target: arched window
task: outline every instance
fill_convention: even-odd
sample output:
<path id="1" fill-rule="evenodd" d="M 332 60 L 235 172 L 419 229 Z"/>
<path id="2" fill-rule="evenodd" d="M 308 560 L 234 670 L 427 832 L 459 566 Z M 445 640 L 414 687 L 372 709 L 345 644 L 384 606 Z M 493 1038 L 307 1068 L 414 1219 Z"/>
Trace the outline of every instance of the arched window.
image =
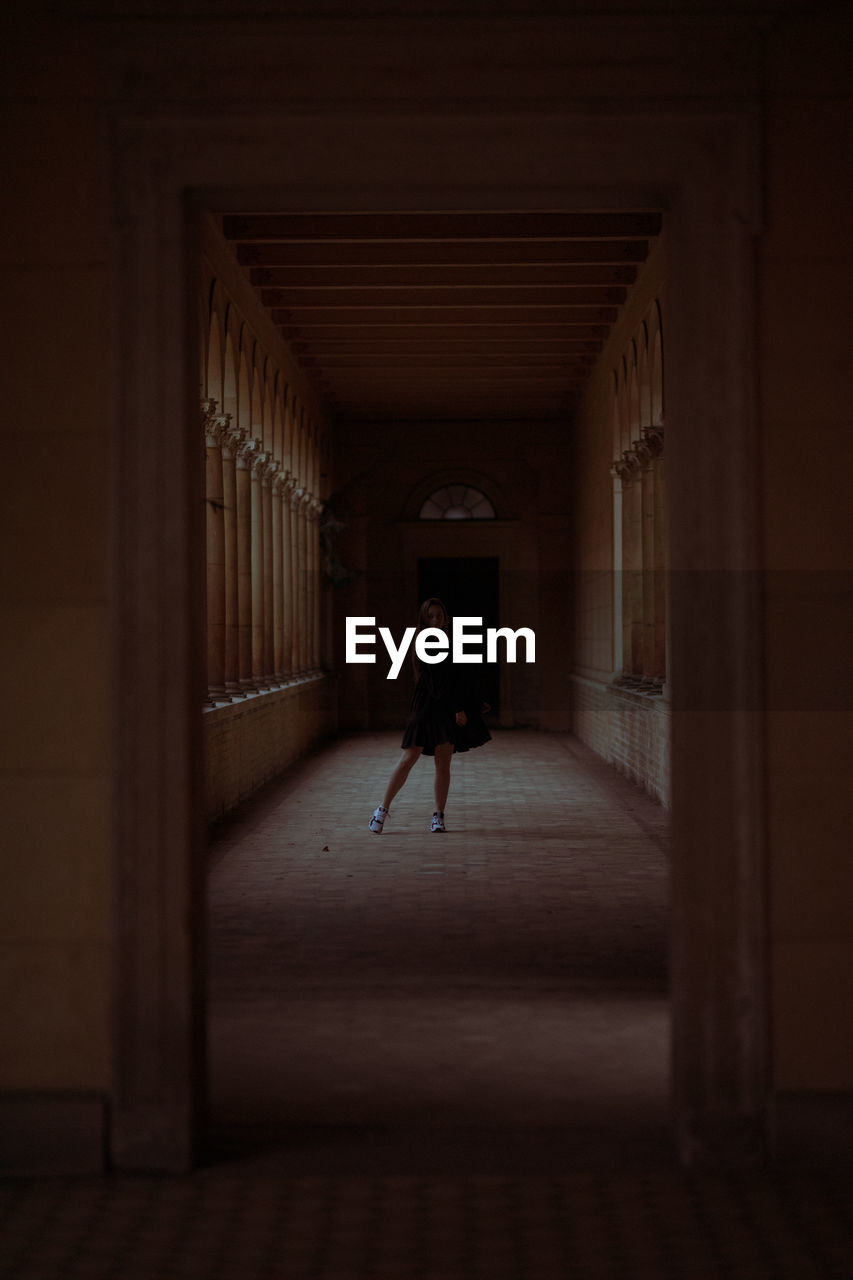
<path id="1" fill-rule="evenodd" d="M 450 519 L 496 519 L 496 514 L 492 503 L 480 490 L 465 484 L 449 484 L 437 490 L 422 504 L 418 518 L 425 520 Z"/>

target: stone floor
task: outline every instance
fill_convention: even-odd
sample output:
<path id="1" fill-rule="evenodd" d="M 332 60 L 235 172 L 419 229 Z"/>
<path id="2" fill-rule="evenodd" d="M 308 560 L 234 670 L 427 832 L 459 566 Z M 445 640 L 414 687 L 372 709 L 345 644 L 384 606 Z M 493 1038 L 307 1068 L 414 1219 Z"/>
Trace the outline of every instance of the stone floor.
<path id="1" fill-rule="evenodd" d="M 430 835 L 431 763 L 420 761 L 379 838 L 365 828 L 396 754 L 396 734 L 348 738 L 303 764 L 220 827 L 210 845 L 210 971 L 211 1125 L 206 1160 L 188 1177 L 63 1178 L 0 1183 L 0 1276 L 29 1280 L 279 1279 L 286 1280 L 699 1280 L 853 1278 L 853 1234 L 849 1184 L 831 1168 L 685 1173 L 673 1161 L 668 1125 L 666 958 L 667 826 L 663 810 L 568 737 L 506 732 L 485 748 L 455 761 L 446 835 Z"/>
<path id="2" fill-rule="evenodd" d="M 515 732 L 455 759 L 445 834 L 431 834 L 433 761 L 419 760 L 379 837 L 365 825 L 397 756 L 397 734 L 349 738 L 308 764 L 285 786 L 276 786 L 217 835 L 211 884 L 211 1064 L 215 1136 L 220 1143 L 287 1129 L 307 1130 L 307 1143 L 293 1172 L 303 1172 L 306 1159 L 343 1172 L 360 1172 L 369 1153 L 378 1172 L 411 1173 L 458 1167 L 461 1146 L 478 1172 L 490 1173 L 503 1145 L 509 1169 L 561 1170 L 595 1159 L 668 1152 L 666 949 L 666 814 L 568 737 Z"/>

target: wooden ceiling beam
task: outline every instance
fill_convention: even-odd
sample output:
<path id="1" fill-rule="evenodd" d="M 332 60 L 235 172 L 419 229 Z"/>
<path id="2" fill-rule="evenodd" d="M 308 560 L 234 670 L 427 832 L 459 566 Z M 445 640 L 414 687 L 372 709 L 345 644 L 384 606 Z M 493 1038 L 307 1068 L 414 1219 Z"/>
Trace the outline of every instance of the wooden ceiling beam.
<path id="1" fill-rule="evenodd" d="M 286 308 L 291 310 L 347 308 L 485 306 L 489 307 L 524 306 L 618 307 L 624 303 L 628 292 L 624 287 L 504 286 L 493 288 L 477 287 L 389 288 L 263 288 L 260 292 L 262 305 L 272 310 Z"/>
<path id="2" fill-rule="evenodd" d="M 271 268 L 282 266 L 296 266 L 394 268 L 436 266 L 510 266 L 563 265 L 639 265 L 647 259 L 649 245 L 647 239 L 619 238 L 615 239 L 521 241 L 517 240 L 467 241 L 369 241 L 236 244 L 236 254 L 241 265 Z"/>
<path id="3" fill-rule="evenodd" d="M 630 286 L 636 280 L 637 268 L 632 264 L 603 264 L 527 263 L 436 265 L 377 265 L 345 266 L 321 265 L 254 266 L 249 268 L 250 283 L 259 288 L 386 288 L 548 286 L 578 287 L 587 286 Z"/>
<path id="4" fill-rule="evenodd" d="M 423 369 L 440 370 L 449 368 L 460 369 L 509 369 L 583 371 L 590 367 L 593 359 L 580 356 L 564 358 L 545 355 L 516 353 L 500 355 L 485 355 L 470 353 L 423 356 L 414 355 L 352 356 L 301 357 L 298 361 L 300 368 L 328 370 L 408 370 L 415 371 Z"/>
<path id="5" fill-rule="evenodd" d="M 395 390 L 413 394 L 438 386 L 446 387 L 449 391 L 484 390 L 491 388 L 514 389 L 520 392 L 530 390 L 555 392 L 582 385 L 582 379 L 557 375 L 547 377 L 535 372 L 528 376 L 509 371 L 506 376 L 500 376 L 494 371 L 468 372 L 453 369 L 452 376 L 441 377 L 422 370 L 416 377 L 406 372 L 369 371 L 358 376 L 355 371 L 339 372 L 334 379 L 327 380 L 329 388 L 339 394 L 356 391 L 370 394 L 371 390 Z"/>
<path id="6" fill-rule="evenodd" d="M 298 327 L 293 324 L 279 322 L 282 338 L 288 342 L 301 342 L 313 351 L 315 344 L 331 340 L 355 342 L 385 341 L 390 339 L 414 342 L 439 340 L 454 343 L 459 340 L 543 341 L 576 340 L 594 344 L 603 342 L 609 335 L 611 325 L 586 322 L 581 324 L 561 322 L 517 323 L 508 321 L 487 323 L 478 322 L 445 324 L 441 323 L 425 324 L 422 318 L 413 318 L 406 323 L 373 323 L 369 324 L 313 323 Z"/>
<path id="7" fill-rule="evenodd" d="M 551 397 L 515 402 L 504 399 L 463 401 L 456 398 L 410 402 L 376 401 L 372 402 L 352 401 L 337 402 L 333 406 L 337 418 L 353 423 L 362 421 L 389 420 L 399 424 L 410 423 L 415 427 L 431 421 L 525 421 L 546 419 L 566 420 L 572 413 L 580 397 L 576 395 L 569 397 Z"/>
<path id="8" fill-rule="evenodd" d="M 310 343 L 295 341 L 289 345 L 297 359 L 304 357 L 316 358 L 322 361 L 327 357 L 343 356 L 349 358 L 385 356 L 412 356 L 428 358 L 432 356 L 461 356 L 473 354 L 499 358 L 515 354 L 522 355 L 571 357 L 591 362 L 601 349 L 601 340 L 588 341 L 581 338 L 532 338 L 526 330 L 523 335 L 510 338 L 500 337 L 482 337 L 475 340 L 434 337 L 417 340 L 397 337 L 371 340 L 359 332 L 351 338 L 326 339 Z"/>
<path id="9" fill-rule="evenodd" d="M 518 306 L 508 304 L 497 307 L 472 305 L 421 307 L 390 306 L 333 308 L 320 307 L 295 309 L 271 308 L 273 324 L 309 330 L 313 327 L 344 323 L 354 327 L 369 323 L 395 325 L 408 323 L 445 325 L 464 324 L 528 324 L 596 325 L 609 326 L 616 322 L 618 308 L 605 306 L 593 307 L 564 305 Z"/>
<path id="10" fill-rule="evenodd" d="M 595 240 L 649 238 L 660 234 L 662 219 L 660 211 L 641 211 L 623 212 L 513 211 L 317 213 L 231 214 L 223 216 L 223 232 L 227 239 L 243 242 L 262 241 L 290 242 L 309 241 L 463 240 L 467 241 L 502 240 Z"/>

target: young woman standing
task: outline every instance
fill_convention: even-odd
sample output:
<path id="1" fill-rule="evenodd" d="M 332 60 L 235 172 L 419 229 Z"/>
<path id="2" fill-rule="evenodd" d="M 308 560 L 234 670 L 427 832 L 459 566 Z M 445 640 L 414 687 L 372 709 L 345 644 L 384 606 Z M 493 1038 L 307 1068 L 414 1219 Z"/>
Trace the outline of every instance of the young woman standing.
<path id="1" fill-rule="evenodd" d="M 437 833 L 446 831 L 444 815 L 450 781 L 451 758 L 455 751 L 465 751 L 488 742 L 491 736 L 482 719 L 482 714 L 490 708 L 479 700 L 467 667 L 454 664 L 449 654 L 441 663 L 421 663 L 412 648 L 416 680 L 408 721 L 402 739 L 402 754 L 392 773 L 381 804 L 377 806 L 368 824 L 371 831 L 381 834 L 393 800 L 404 784 L 415 762 L 421 754 L 435 757 L 434 806 L 430 830 Z M 438 598 L 432 597 L 421 603 L 418 618 L 418 632 L 428 628 L 450 633 L 450 619 L 446 608 Z"/>

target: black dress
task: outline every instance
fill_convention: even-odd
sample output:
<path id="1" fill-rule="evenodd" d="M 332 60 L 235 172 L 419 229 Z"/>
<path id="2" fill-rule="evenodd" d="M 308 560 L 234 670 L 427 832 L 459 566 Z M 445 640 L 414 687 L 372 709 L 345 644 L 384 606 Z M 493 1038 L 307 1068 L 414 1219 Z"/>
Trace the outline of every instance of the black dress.
<path id="1" fill-rule="evenodd" d="M 424 755 L 433 756 L 437 745 L 452 742 L 456 752 L 466 751 L 490 741 L 491 735 L 482 718 L 479 683 L 468 664 L 455 664 L 449 657 L 439 664 L 418 663 L 419 673 L 411 701 L 409 718 L 402 739 L 401 747 L 422 746 Z M 467 724 L 463 727 L 456 724 L 455 716 L 460 709 L 466 712 Z"/>

